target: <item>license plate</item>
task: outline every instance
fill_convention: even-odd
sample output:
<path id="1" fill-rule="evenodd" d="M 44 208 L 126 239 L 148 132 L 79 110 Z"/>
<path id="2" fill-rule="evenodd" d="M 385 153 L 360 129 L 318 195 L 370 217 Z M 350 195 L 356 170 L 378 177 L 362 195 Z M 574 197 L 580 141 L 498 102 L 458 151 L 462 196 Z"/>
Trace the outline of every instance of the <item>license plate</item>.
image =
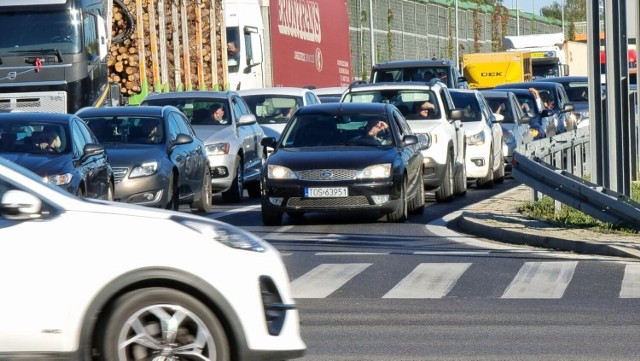
<path id="1" fill-rule="evenodd" d="M 310 198 L 325 198 L 344 197 L 348 197 L 348 187 L 324 187 L 322 188 L 305 188 L 305 197 Z"/>

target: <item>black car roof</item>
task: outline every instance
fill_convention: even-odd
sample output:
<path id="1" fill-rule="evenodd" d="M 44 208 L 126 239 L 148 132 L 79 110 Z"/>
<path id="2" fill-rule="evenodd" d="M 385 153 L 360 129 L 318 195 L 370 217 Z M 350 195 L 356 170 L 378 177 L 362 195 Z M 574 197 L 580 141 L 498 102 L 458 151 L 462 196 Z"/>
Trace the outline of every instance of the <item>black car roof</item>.
<path id="1" fill-rule="evenodd" d="M 103 107 L 97 108 L 93 107 L 89 107 L 81 109 L 76 113 L 79 117 L 98 116 L 102 116 L 106 115 L 113 116 L 154 116 L 161 117 L 165 111 L 172 110 L 178 111 L 180 110 L 172 106 L 117 106 L 115 107 Z"/>
<path id="2" fill-rule="evenodd" d="M 497 90 L 488 90 L 484 89 L 486 90 L 480 90 L 480 93 L 484 95 L 483 96 L 487 97 L 496 98 L 507 98 L 509 97 L 509 93 L 513 91 L 511 89 Z M 527 91 L 529 90 L 524 90 Z"/>
<path id="3" fill-rule="evenodd" d="M 393 105 L 385 103 L 322 103 L 320 104 L 307 105 L 297 110 L 297 115 L 324 113 L 337 114 L 371 113 L 374 114 L 386 114 L 389 107 L 393 107 Z"/>
<path id="4" fill-rule="evenodd" d="M 52 113 L 40 112 L 12 112 L 10 113 L 0 113 L 0 122 L 3 121 L 15 120 L 18 121 L 45 121 L 57 123 L 68 123 L 70 119 L 78 117 L 73 114 Z"/>
<path id="5" fill-rule="evenodd" d="M 382 62 L 378 63 L 373 66 L 374 69 L 385 69 L 401 67 L 414 67 L 437 66 L 447 66 L 452 65 L 451 61 L 447 59 L 418 59 L 414 60 L 398 60 Z"/>
<path id="6" fill-rule="evenodd" d="M 525 82 L 509 83 L 497 85 L 495 88 L 499 89 L 510 88 L 523 88 L 527 89 L 530 88 L 551 89 L 555 88 L 562 87 L 562 85 L 558 83 L 554 82 L 534 81 L 530 82 Z"/>
<path id="7" fill-rule="evenodd" d="M 537 79 L 536 78 L 536 82 L 555 82 L 559 83 L 580 82 L 588 82 L 589 79 L 588 76 L 581 76 L 575 75 L 573 76 L 569 76 L 549 77 Z"/>

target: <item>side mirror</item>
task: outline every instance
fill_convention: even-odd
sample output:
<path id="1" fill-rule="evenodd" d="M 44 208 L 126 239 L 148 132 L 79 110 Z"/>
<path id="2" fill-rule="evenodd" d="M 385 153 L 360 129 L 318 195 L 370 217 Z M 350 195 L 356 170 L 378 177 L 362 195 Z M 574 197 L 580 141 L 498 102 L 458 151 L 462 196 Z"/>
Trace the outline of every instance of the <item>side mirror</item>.
<path id="1" fill-rule="evenodd" d="M 42 202 L 35 196 L 29 193 L 19 190 L 8 190 L 3 196 L 0 205 L 0 214 L 7 219 L 14 220 L 27 220 L 40 218 L 40 213 Z"/>
<path id="2" fill-rule="evenodd" d="M 532 117 L 527 115 L 523 116 L 520 120 L 520 123 L 525 124 L 530 124 L 530 123 L 532 119 Z"/>
<path id="3" fill-rule="evenodd" d="M 256 123 L 256 119 L 255 115 L 251 114 L 244 114 L 239 117 L 237 124 L 240 125 L 250 125 Z"/>
<path id="4" fill-rule="evenodd" d="M 504 120 L 504 115 L 500 114 L 493 113 L 492 115 L 493 119 L 490 121 L 493 123 L 502 123 Z"/>
<path id="5" fill-rule="evenodd" d="M 419 140 L 417 136 L 415 135 L 405 135 L 403 138 L 403 143 L 408 146 L 409 145 L 418 144 L 419 142 Z"/>
<path id="6" fill-rule="evenodd" d="M 461 120 L 463 117 L 463 110 L 458 108 L 454 109 L 452 109 L 449 114 L 449 119 L 450 121 Z"/>
<path id="7" fill-rule="evenodd" d="M 571 103 L 565 103 L 565 104 L 562 110 L 561 109 L 561 113 L 568 112 L 570 112 L 574 110 L 575 108 L 573 104 Z"/>
<path id="8" fill-rule="evenodd" d="M 276 138 L 272 137 L 265 137 L 261 139 L 261 145 L 265 147 L 275 148 L 277 142 Z"/>

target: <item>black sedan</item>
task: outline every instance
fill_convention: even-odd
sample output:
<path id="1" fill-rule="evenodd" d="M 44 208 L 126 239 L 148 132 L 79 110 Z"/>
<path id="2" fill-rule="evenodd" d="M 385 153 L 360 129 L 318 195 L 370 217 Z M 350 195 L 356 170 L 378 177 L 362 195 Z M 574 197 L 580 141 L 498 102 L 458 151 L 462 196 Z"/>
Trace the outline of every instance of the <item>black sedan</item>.
<path id="1" fill-rule="evenodd" d="M 262 218 L 264 225 L 280 225 L 285 211 L 290 216 L 300 217 L 307 212 L 324 212 L 371 211 L 385 216 L 388 221 L 405 222 L 409 213 L 415 214 L 423 212 L 425 195 L 422 183 L 422 157 L 420 149 L 429 139 L 415 136 L 400 111 L 394 105 L 379 103 L 326 103 L 306 106 L 298 110 L 288 123 L 278 141 L 273 138 L 264 138 L 261 145 L 274 149 L 263 166 L 262 175 Z"/>
<path id="2" fill-rule="evenodd" d="M 188 204 L 202 212 L 208 212 L 211 207 L 211 173 L 203 142 L 197 138 L 185 115 L 173 106 L 156 106 L 142 107 L 129 106 L 125 107 L 85 108 L 77 112 L 78 116 L 85 120 L 100 142 L 105 146 L 115 173 L 115 201 L 178 210 L 180 204 Z"/>
<path id="3" fill-rule="evenodd" d="M 16 113 L 0 113 L 0 156 L 12 161 L 36 173 L 46 181 L 80 197 L 108 200 L 114 200 L 114 175 L 105 150 L 81 119 L 73 115 L 49 113 Z"/>

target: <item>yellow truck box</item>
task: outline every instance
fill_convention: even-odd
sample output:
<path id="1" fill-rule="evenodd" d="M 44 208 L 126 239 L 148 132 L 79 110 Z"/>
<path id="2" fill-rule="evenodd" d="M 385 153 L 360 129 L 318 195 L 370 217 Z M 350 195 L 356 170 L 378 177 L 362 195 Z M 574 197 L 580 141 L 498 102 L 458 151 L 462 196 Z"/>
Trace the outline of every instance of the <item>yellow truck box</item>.
<path id="1" fill-rule="evenodd" d="M 508 51 L 510 52 L 476 53 L 464 54 L 462 61 L 463 74 L 466 78 L 470 88 L 477 89 L 485 89 L 492 88 L 500 84 L 528 81 L 532 81 L 531 53 L 527 52 Z"/>

